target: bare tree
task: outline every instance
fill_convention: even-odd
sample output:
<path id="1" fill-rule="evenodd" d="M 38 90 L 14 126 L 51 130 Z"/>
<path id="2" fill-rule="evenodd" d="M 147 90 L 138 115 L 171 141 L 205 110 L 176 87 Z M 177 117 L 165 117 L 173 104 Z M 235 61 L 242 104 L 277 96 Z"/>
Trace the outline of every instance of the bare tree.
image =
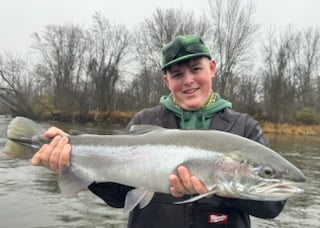
<path id="1" fill-rule="evenodd" d="M 317 70 L 319 65 L 320 49 L 320 30 L 315 28 L 308 28 L 301 31 L 296 32 L 293 36 L 290 51 L 292 59 L 292 65 L 296 91 L 296 96 L 299 108 L 306 107 L 313 107 L 318 104 L 316 97 L 315 91 L 317 90 L 316 86 L 317 74 Z"/>
<path id="2" fill-rule="evenodd" d="M 252 115 L 255 115 L 261 112 L 261 108 L 259 103 L 259 99 L 257 95 L 259 94 L 259 78 L 256 76 L 254 71 L 252 71 L 253 67 L 251 67 L 253 66 L 249 67 L 247 72 L 243 72 L 240 78 L 239 79 L 237 89 L 238 89 L 239 95 L 233 98 L 233 107 L 237 110 L 243 112 L 245 112 Z"/>
<path id="3" fill-rule="evenodd" d="M 291 48 L 291 41 L 292 37 L 290 33 L 284 34 L 279 40 L 275 37 L 273 32 L 270 32 L 268 40 L 264 44 L 262 53 L 264 57 L 264 69 L 262 70 L 263 78 L 263 87 L 264 101 L 265 109 L 268 114 L 270 120 L 277 122 L 283 122 L 288 119 L 288 113 L 293 113 L 294 109 L 295 90 L 294 86 L 294 82 L 292 73 L 292 69 L 290 65 L 291 55 L 290 56 Z"/>
<path id="4" fill-rule="evenodd" d="M 255 7 L 251 0 L 244 3 L 240 0 L 208 0 L 210 5 L 211 13 L 211 25 L 213 32 L 212 40 L 214 53 L 218 64 L 218 68 L 215 80 L 215 86 L 221 95 L 229 99 L 236 95 L 237 79 L 238 76 L 244 68 L 244 64 L 252 57 L 253 39 L 258 27 L 254 22 L 254 17 Z"/>
<path id="5" fill-rule="evenodd" d="M 86 49 L 83 32 L 79 27 L 71 25 L 60 26 L 52 25 L 48 25 L 42 35 L 35 33 L 33 34 L 34 42 L 33 47 L 39 55 L 40 62 L 37 68 L 42 70 L 37 73 L 44 73 L 38 77 L 45 77 L 48 83 L 47 86 L 53 88 L 53 103 L 55 107 L 66 112 L 69 112 L 79 108 L 79 92 L 82 87 L 82 81 L 84 66 L 84 53 Z"/>
<path id="6" fill-rule="evenodd" d="M 100 111 L 108 111 L 111 109 L 116 83 L 119 82 L 121 74 L 121 67 L 129 53 L 130 35 L 129 31 L 123 26 L 119 25 L 113 25 L 105 18 L 97 12 L 94 16 L 94 24 L 91 31 L 88 33 L 89 47 L 88 74 L 92 81 L 94 90 L 93 101 L 95 101 L 94 108 Z"/>
<path id="7" fill-rule="evenodd" d="M 280 122 L 288 121 L 293 118 L 296 112 L 306 107 L 312 107 L 314 111 L 319 107 L 317 102 L 319 57 L 320 37 L 319 29 L 310 28 L 302 30 L 295 30 L 289 25 L 286 30 L 277 38 L 274 31 L 270 31 L 269 37 L 265 43 L 262 52 L 264 59 L 264 67 L 262 71 L 264 76 L 264 102 L 266 112 L 269 112 L 270 120 Z"/>
<path id="8" fill-rule="evenodd" d="M 1 79 L 0 84 L 0 103 L 3 108 L 5 108 L 8 113 L 14 115 L 21 115 L 30 117 L 34 116 L 33 108 L 36 101 L 36 94 L 34 90 L 35 83 L 33 79 L 29 74 L 26 63 L 20 58 L 7 54 L 6 56 L 6 60 L 3 60 L 0 55 L 0 77 Z"/>

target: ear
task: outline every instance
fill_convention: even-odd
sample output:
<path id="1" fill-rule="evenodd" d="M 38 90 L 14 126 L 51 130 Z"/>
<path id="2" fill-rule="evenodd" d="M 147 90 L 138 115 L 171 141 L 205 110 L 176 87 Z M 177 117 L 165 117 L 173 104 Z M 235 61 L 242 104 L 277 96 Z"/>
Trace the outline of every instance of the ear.
<path id="1" fill-rule="evenodd" d="M 169 88 L 169 84 L 168 75 L 164 74 L 162 78 L 163 81 L 167 87 L 168 88 Z"/>
<path id="2" fill-rule="evenodd" d="M 212 80 L 215 76 L 216 72 L 216 64 L 215 60 L 211 60 L 210 63 L 210 67 L 212 78 Z"/>

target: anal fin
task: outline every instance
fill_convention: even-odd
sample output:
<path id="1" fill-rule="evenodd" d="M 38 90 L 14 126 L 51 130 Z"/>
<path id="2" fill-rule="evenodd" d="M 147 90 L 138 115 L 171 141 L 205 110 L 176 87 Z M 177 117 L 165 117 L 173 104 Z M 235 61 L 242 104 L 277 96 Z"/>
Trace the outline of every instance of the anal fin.
<path id="1" fill-rule="evenodd" d="M 146 207 L 150 202 L 154 195 L 154 192 L 152 192 L 146 189 L 142 188 L 138 189 L 134 189 L 128 192 L 126 196 L 125 203 L 124 211 L 125 213 L 129 213 L 131 211 L 139 204 L 139 207 L 140 209 Z"/>
<path id="2" fill-rule="evenodd" d="M 75 195 L 82 190 L 87 188 L 92 182 L 93 184 L 93 180 L 89 180 L 87 177 L 83 176 L 79 176 L 74 174 L 75 173 L 71 171 L 72 169 L 71 167 L 67 169 L 60 175 L 59 176 L 59 187 L 62 194 L 66 196 L 70 197 Z"/>

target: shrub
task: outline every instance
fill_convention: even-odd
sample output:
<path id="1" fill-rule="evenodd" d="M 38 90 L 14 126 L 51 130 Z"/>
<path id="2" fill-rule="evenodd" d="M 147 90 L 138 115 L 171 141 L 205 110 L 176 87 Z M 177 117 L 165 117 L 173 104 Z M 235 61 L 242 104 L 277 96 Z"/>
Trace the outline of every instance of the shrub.
<path id="1" fill-rule="evenodd" d="M 296 122 L 303 124 L 311 125 L 312 124 L 317 124 L 320 122 L 320 118 L 319 116 L 313 108 L 309 107 L 305 107 L 295 113 L 294 116 L 295 123 Z"/>

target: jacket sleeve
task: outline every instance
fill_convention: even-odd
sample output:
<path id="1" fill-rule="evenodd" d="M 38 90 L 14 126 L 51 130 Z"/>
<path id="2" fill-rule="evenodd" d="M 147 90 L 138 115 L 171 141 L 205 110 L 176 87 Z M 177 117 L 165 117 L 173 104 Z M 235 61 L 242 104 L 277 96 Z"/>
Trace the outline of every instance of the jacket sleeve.
<path id="1" fill-rule="evenodd" d="M 280 213 L 283 209 L 285 205 L 286 201 L 263 201 L 249 200 L 245 200 L 233 198 L 225 198 L 224 203 L 229 206 L 234 207 L 256 217 L 263 218 L 273 218 L 279 215 Z"/>
<path id="2" fill-rule="evenodd" d="M 245 114 L 241 114 L 243 115 L 241 119 L 244 119 L 245 126 L 244 129 L 244 134 L 243 136 L 250 139 L 260 143 L 264 145 L 266 145 L 268 144 L 268 140 L 264 135 L 263 131 L 259 125 L 259 123 L 250 116 Z"/>
<path id="3" fill-rule="evenodd" d="M 134 188 L 131 187 L 111 182 L 108 182 L 104 183 L 94 183 L 87 187 L 93 193 L 99 197 L 106 203 L 110 206 L 113 207 L 118 208 L 122 208 L 124 207 L 125 199 L 127 192 Z"/>

